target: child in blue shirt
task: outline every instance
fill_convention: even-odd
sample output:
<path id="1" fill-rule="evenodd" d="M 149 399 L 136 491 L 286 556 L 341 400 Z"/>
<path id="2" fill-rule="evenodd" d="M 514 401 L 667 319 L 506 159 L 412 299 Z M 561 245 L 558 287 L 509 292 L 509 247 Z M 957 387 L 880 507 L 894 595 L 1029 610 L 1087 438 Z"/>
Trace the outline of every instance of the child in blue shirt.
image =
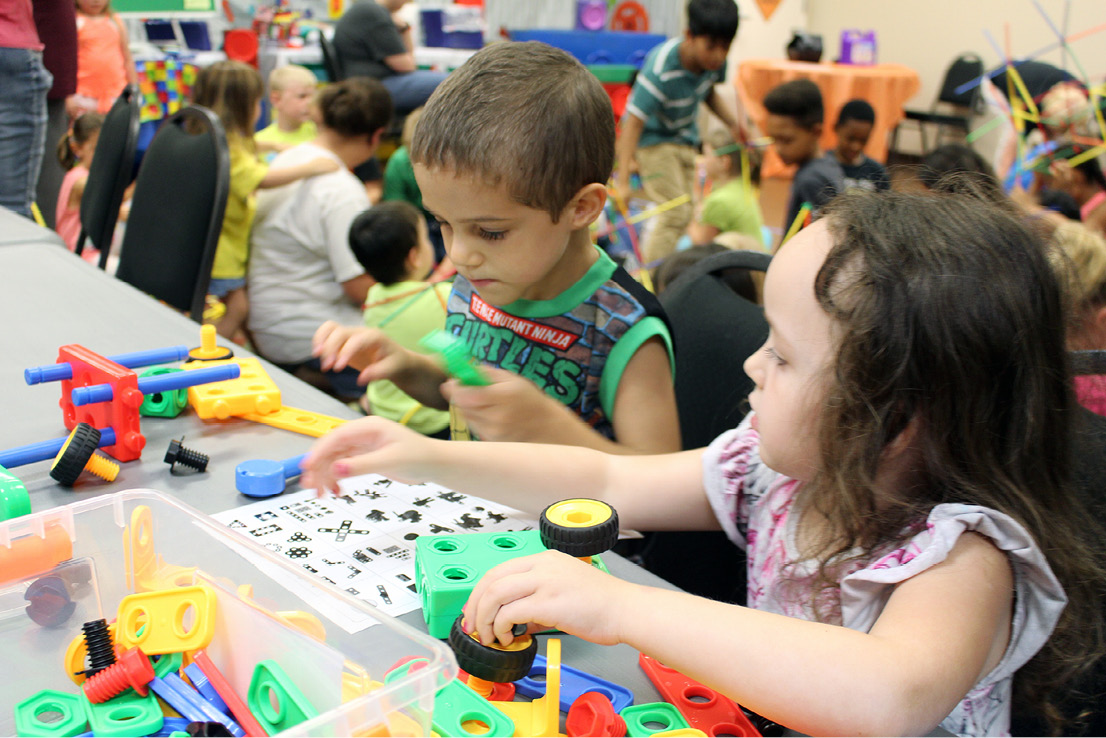
<path id="1" fill-rule="evenodd" d="M 875 120 L 875 111 L 867 101 L 855 99 L 845 103 L 840 110 L 834 129 L 837 136 L 837 147 L 825 156 L 835 158 L 844 173 L 844 189 L 856 187 L 872 190 L 890 190 L 890 179 L 885 167 L 864 153 L 872 132 Z"/>

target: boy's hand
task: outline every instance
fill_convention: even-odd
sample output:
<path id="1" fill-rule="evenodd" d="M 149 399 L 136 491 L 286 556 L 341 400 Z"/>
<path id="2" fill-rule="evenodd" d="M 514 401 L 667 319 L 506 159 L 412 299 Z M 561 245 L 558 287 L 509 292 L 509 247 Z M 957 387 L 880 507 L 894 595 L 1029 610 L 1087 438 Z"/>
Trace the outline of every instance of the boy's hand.
<path id="1" fill-rule="evenodd" d="M 466 631 L 477 630 L 482 644 L 489 645 L 496 640 L 507 646 L 513 641 L 512 628 L 515 624 L 535 624 L 527 630 L 533 632 L 554 628 L 598 644 L 613 645 L 622 642 L 621 613 L 632 598 L 627 595 L 637 586 L 616 578 L 564 553 L 549 551 L 504 562 L 488 571 L 475 586 L 464 608 Z"/>
<path id="2" fill-rule="evenodd" d="M 320 438 L 300 464 L 302 471 L 301 486 L 316 489 L 320 494 L 339 491 L 338 482 L 344 478 L 369 473 L 378 473 L 399 481 L 411 483 L 425 480 L 417 477 L 416 470 L 420 459 L 432 458 L 432 451 L 426 446 L 436 442 L 394 422 L 377 417 L 370 417 L 346 423 Z"/>
<path id="3" fill-rule="evenodd" d="M 547 433 L 550 419 L 557 414 L 570 413 L 565 406 L 547 395 L 531 381 L 506 370 L 485 366 L 481 368 L 493 383 L 482 387 L 461 385 L 457 380 L 451 379 L 442 385 L 442 395 L 462 412 L 470 427 L 484 441 L 499 441 L 531 442 Z"/>
<path id="4" fill-rule="evenodd" d="M 363 384 L 380 379 L 393 379 L 407 368 L 407 352 L 380 330 L 359 326 L 344 326 L 328 320 L 316 332 L 312 340 L 312 355 L 319 358 L 321 371 L 340 371 L 348 366 L 360 371 L 358 383 Z"/>

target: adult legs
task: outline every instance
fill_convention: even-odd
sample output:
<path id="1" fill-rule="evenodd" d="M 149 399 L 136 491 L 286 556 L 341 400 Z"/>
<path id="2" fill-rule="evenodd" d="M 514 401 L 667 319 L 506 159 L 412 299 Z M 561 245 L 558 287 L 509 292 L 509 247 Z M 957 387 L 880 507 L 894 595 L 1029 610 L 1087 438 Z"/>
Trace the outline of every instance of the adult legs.
<path id="1" fill-rule="evenodd" d="M 0 205 L 27 217 L 31 218 L 31 204 L 34 197 L 45 145 L 47 118 L 46 94 L 52 84 L 52 76 L 42 64 L 42 52 L 25 49 L 0 48 L 0 126 Z"/>
<path id="2" fill-rule="evenodd" d="M 691 194 L 693 189 L 695 166 L 695 150 L 690 146 L 666 143 L 638 149 L 635 155 L 641 175 L 643 189 L 647 198 L 659 206 L 679 197 Z M 642 247 L 644 261 L 649 265 L 673 253 L 680 237 L 684 235 L 693 215 L 693 206 L 689 200 L 683 204 L 669 209 L 656 215 L 648 236 Z"/>
<path id="3" fill-rule="evenodd" d="M 437 87 L 446 77 L 446 73 L 429 70 L 417 70 L 409 73 L 399 74 L 384 78 L 381 82 L 390 92 L 397 114 L 404 115 L 423 105 Z"/>

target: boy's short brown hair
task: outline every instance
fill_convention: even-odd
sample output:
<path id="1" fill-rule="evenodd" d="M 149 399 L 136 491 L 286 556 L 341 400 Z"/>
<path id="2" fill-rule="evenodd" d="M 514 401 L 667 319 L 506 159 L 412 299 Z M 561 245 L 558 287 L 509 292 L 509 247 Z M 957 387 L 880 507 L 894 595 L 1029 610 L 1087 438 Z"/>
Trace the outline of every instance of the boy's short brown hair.
<path id="1" fill-rule="evenodd" d="M 412 140 L 411 158 L 414 163 L 479 177 L 493 186 L 505 183 L 511 197 L 524 205 L 549 212 L 555 223 L 573 196 L 586 184 L 607 183 L 614 165 L 614 113 L 609 99 L 595 76 L 569 54 L 539 42 L 501 42 L 484 48 L 448 76 L 428 100 Z"/>
<path id="2" fill-rule="evenodd" d="M 390 93 L 378 80 L 367 77 L 354 77 L 325 86 L 316 94 L 315 101 L 323 126 L 347 138 L 369 136 L 388 125 L 392 117 L 393 107 Z"/>

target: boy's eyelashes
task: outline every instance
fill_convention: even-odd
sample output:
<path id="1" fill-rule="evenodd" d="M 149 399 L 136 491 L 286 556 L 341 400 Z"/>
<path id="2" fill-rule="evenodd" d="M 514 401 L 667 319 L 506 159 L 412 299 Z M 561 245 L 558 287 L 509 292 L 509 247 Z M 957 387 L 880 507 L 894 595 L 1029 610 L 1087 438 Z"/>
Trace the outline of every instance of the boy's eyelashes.
<path id="1" fill-rule="evenodd" d="M 475 225 L 475 234 L 480 238 L 491 241 L 500 240 L 505 237 L 507 231 L 492 231 Z M 432 214 L 433 219 L 443 228 L 453 229 L 451 225 L 440 217 Z"/>

